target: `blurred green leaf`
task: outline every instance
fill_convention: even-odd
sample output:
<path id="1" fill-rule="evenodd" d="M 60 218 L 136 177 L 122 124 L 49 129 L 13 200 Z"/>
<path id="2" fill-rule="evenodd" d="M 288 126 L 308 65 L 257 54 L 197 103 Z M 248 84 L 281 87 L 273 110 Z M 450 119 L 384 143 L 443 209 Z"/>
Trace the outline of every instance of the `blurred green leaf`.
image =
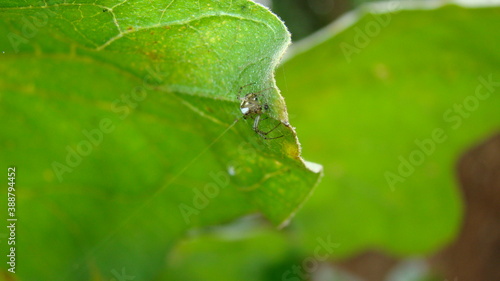
<path id="1" fill-rule="evenodd" d="M 308 158 L 325 164 L 325 179 L 300 214 L 294 221 L 306 249 L 314 249 L 317 237 L 330 233 L 341 246 L 333 256 L 343 257 L 368 248 L 383 249 L 397 255 L 405 255 L 429 253 L 453 239 L 460 225 L 461 207 L 454 167 L 456 159 L 469 147 L 498 130 L 500 122 L 499 73 L 500 52 L 498 48 L 500 37 L 491 34 L 499 26 L 498 17 L 500 12 L 499 8 L 467 9 L 451 5 L 436 10 L 422 11 L 401 11 L 390 14 L 366 14 L 354 25 L 336 35 L 334 28 L 324 31 L 324 41 L 309 48 L 302 46 L 303 52 L 291 57 L 278 71 L 278 84 L 285 94 L 292 117 L 304 145 L 309 148 L 304 154 Z"/>
<path id="2" fill-rule="evenodd" d="M 289 35 L 281 21 L 264 8 L 249 1 L 80 1 L 74 2 L 0 1 L 0 29 L 4 35 L 0 41 L 1 60 L 0 69 L 0 118 L 5 121 L 0 134 L 0 157 L 6 171 L 8 165 L 17 166 L 17 253 L 19 266 L 16 273 L 20 280 L 109 280 L 124 272 L 138 280 L 150 280 L 159 273 L 169 249 L 188 229 L 230 221 L 242 215 L 259 211 L 276 225 L 286 222 L 306 200 L 319 178 L 321 166 L 302 161 L 296 134 L 289 124 L 285 104 L 274 84 L 273 71 L 289 41 Z M 266 131 L 280 124 L 269 136 L 282 138 L 266 140 L 252 130 L 253 120 L 242 118 L 237 97 L 239 88 L 246 85 L 241 94 L 260 92 L 260 102 L 267 105 L 259 129 Z"/>
<path id="3" fill-rule="evenodd" d="M 224 229 L 216 229 L 198 236 L 194 239 L 182 240 L 169 255 L 167 261 L 169 265 L 165 270 L 161 280 L 183 280 L 187 281 L 202 280 L 270 280 L 281 280 L 282 272 L 289 269 L 293 264 L 293 259 L 299 256 L 287 251 L 287 242 L 283 234 L 278 232 L 270 232 L 263 229 L 248 228 L 238 225 L 245 230 L 243 237 Z M 282 263 L 283 259 L 290 263 Z"/>
<path id="4" fill-rule="evenodd" d="M 456 176 L 454 170 L 455 162 L 466 149 L 498 130 L 500 122 L 499 71 L 500 53 L 498 47 L 500 38 L 491 34 L 498 26 L 499 8 L 465 9 L 453 6 L 447 6 L 437 10 L 421 11 L 402 11 L 398 13 L 377 15 L 390 21 L 376 36 L 371 36 L 363 48 L 356 47 L 354 37 L 369 24 L 373 26 L 375 14 L 364 14 L 359 22 L 339 34 L 332 29 L 323 30 L 324 41 L 318 43 L 314 37 L 292 47 L 303 53 L 293 53 L 277 72 L 277 82 L 287 99 L 292 121 L 307 149 L 304 155 L 325 164 L 325 176 L 313 195 L 290 225 L 279 235 L 273 230 L 246 237 L 232 237 L 216 231 L 195 236 L 179 244 L 168 260 L 167 273 L 174 272 L 186 280 L 305 280 L 302 275 L 317 275 L 318 271 L 308 271 L 314 259 L 320 260 L 326 252 L 330 258 L 344 258 L 360 251 L 376 249 L 402 256 L 431 253 L 452 240 L 460 225 L 461 209 Z M 398 174 L 399 156 L 407 159 L 412 152 L 421 150 L 414 140 L 432 139 L 434 130 L 442 128 L 447 137 L 444 142 L 435 144 L 434 152 L 425 155 L 425 160 L 413 173 L 391 187 L 384 176 L 387 171 Z M 477 87 L 483 84 L 479 78 L 491 78 L 497 83 L 492 93 L 463 119 L 458 127 L 458 114 L 454 108 L 467 100 L 472 107 Z M 348 61 L 340 47 L 343 42 L 360 49 Z M 320 241 L 327 241 L 339 247 L 324 247 Z M 484 85 L 480 93 L 488 94 Z"/>

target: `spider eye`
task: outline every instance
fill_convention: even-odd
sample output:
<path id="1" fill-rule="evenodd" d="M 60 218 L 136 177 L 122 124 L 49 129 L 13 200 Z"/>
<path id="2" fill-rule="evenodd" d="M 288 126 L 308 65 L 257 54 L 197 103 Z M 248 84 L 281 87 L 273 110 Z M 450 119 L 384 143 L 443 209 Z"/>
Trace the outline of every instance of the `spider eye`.
<path id="1" fill-rule="evenodd" d="M 266 103 L 264 106 L 265 111 L 266 110 L 270 109 L 269 108 L 269 107 Z"/>

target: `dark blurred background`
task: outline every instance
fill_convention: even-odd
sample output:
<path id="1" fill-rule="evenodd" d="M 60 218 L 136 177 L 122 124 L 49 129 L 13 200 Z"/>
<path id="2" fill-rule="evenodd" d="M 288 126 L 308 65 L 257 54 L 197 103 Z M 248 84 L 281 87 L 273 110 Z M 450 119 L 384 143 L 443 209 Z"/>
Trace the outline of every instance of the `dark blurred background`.
<path id="1" fill-rule="evenodd" d="M 374 2 L 377 1 L 365 0 L 257 0 L 256 2 L 260 3 L 268 7 L 284 21 L 292 35 L 292 40 L 296 41 L 303 38 L 317 30 L 325 26 L 345 13 L 365 3 Z"/>

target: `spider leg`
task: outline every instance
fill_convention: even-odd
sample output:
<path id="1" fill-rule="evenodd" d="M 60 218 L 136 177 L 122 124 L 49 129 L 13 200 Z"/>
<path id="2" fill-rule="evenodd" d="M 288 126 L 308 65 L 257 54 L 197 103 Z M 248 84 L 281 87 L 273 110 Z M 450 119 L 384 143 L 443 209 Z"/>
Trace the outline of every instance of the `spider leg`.
<path id="1" fill-rule="evenodd" d="M 255 82 L 251 83 L 250 83 L 246 85 L 240 87 L 238 93 L 237 98 L 240 99 L 241 99 L 241 91 L 245 88 L 251 85 L 256 84 Z"/>
<path id="2" fill-rule="evenodd" d="M 262 135 L 260 136 L 266 140 L 278 139 L 279 138 L 284 137 L 284 135 L 282 135 L 275 137 L 268 137 L 264 135 Z"/>
<path id="3" fill-rule="evenodd" d="M 260 120 L 260 115 L 257 115 L 254 120 L 253 129 L 255 132 L 260 133 L 260 130 L 258 128 Z"/>
<path id="4" fill-rule="evenodd" d="M 279 127 L 282 123 L 280 121 L 277 125 L 267 132 L 261 132 L 262 134 L 261 136 L 265 139 L 275 139 L 283 137 L 285 135 L 281 135 L 276 137 L 269 138 L 271 137 L 267 137 L 268 134 L 272 132 Z"/>
<path id="5" fill-rule="evenodd" d="M 274 129 L 272 129 L 266 133 L 266 135 L 270 133 L 279 127 L 282 123 L 283 122 L 279 122 L 275 127 L 272 128 Z"/>
<path id="6" fill-rule="evenodd" d="M 258 134 L 264 139 L 267 140 L 277 139 L 283 137 L 285 136 L 283 135 L 282 135 L 275 137 L 267 137 L 267 135 Z"/>
<path id="7" fill-rule="evenodd" d="M 275 139 L 283 137 L 285 135 L 283 135 L 276 137 L 267 137 L 267 135 L 273 131 L 281 125 L 281 122 L 280 122 L 274 127 L 270 130 L 266 132 L 263 131 L 259 129 L 260 117 L 262 115 L 257 115 L 255 118 L 253 126 L 253 130 L 265 139 Z"/>
<path id="8" fill-rule="evenodd" d="M 269 87 L 267 88 L 266 88 L 260 91 L 255 93 L 257 95 L 261 94 L 263 92 L 273 88 L 274 87 Z"/>

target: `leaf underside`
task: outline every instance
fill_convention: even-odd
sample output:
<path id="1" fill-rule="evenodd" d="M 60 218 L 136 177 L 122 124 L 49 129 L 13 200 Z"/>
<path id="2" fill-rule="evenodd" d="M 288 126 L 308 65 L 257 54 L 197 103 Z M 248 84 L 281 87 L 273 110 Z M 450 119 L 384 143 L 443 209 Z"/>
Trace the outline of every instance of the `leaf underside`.
<path id="1" fill-rule="evenodd" d="M 17 274 L 20 280 L 108 280 L 123 268 L 140 280 L 149 280 L 157 274 L 169 249 L 189 229 L 227 222 L 245 214 L 260 212 L 277 226 L 292 216 L 308 197 L 320 177 L 320 170 L 313 171 L 300 159 L 300 149 L 294 129 L 289 125 L 285 104 L 274 84 L 273 71 L 289 42 L 289 35 L 281 21 L 264 8 L 249 1 L 117 1 L 33 2 L 2 1 L 0 7 L 0 29 L 5 36 L 1 38 L 0 118 L 8 123 L 0 135 L 0 158 L 17 167 L 18 232 L 30 235 L 19 235 L 17 253 L 24 258 Z M 241 93 L 262 91 L 261 100 L 270 109 L 263 113 L 260 129 L 265 131 L 281 123 L 273 133 L 282 138 L 266 140 L 252 130 L 253 119 L 242 119 L 237 97 L 241 86 L 248 85 Z M 44 253 L 44 263 L 39 263 L 39 257 L 28 258 L 31 253 Z"/>

